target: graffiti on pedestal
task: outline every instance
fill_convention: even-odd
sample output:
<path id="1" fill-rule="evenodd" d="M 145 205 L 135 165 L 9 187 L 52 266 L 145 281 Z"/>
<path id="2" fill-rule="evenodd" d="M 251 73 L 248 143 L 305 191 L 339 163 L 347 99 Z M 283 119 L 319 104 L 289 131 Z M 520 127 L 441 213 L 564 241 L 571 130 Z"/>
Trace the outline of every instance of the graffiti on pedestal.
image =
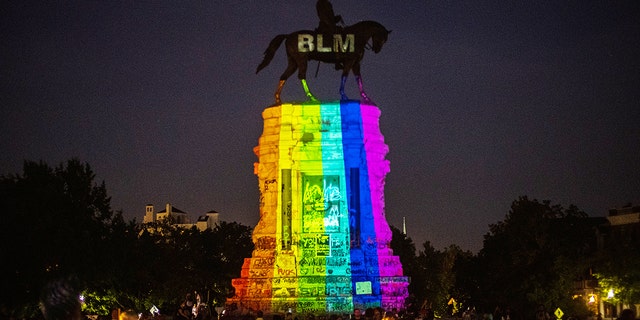
<path id="1" fill-rule="evenodd" d="M 316 252 L 316 256 L 322 256 L 324 257 L 331 256 L 330 239 L 330 235 L 325 234 L 321 234 L 316 236 L 317 237 Z"/>
<path id="2" fill-rule="evenodd" d="M 336 257 L 347 257 L 349 253 L 349 242 L 347 236 L 344 234 L 334 234 L 331 238 L 331 256 Z"/>
<path id="3" fill-rule="evenodd" d="M 258 171 L 261 200 L 260 205 L 260 220 L 253 233 L 254 250 L 251 258 L 246 259 L 240 271 L 241 278 L 232 281 L 236 295 L 228 300 L 227 305 L 235 304 L 240 312 L 263 311 L 265 315 L 285 312 L 322 314 L 351 312 L 355 308 L 381 307 L 402 309 L 407 295 L 408 278 L 404 277 L 400 260 L 389 246 L 390 234 L 384 213 L 383 189 L 380 185 L 386 171 L 373 168 L 384 162 L 385 151 L 382 138 L 376 129 L 379 111 L 370 106 L 359 106 L 355 104 L 323 103 L 319 105 L 293 106 L 285 105 L 265 111 L 265 120 L 273 118 L 273 130 L 281 130 L 280 136 L 273 134 L 261 138 Z"/>
<path id="4" fill-rule="evenodd" d="M 309 233 L 339 232 L 340 226 L 340 222 L 343 217 L 341 210 L 341 204 L 342 196 L 340 186 L 339 175 L 321 175 L 319 176 L 303 175 L 302 214 L 302 233 Z"/>
<path id="5" fill-rule="evenodd" d="M 256 250 L 260 250 L 271 251 L 276 249 L 276 237 L 264 236 L 258 238 L 255 243 L 255 248 Z"/>

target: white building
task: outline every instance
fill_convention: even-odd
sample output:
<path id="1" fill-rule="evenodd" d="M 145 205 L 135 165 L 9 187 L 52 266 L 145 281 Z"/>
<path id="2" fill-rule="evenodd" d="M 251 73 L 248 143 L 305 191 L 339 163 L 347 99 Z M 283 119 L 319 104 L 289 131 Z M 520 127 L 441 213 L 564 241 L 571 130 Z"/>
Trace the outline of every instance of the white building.
<path id="1" fill-rule="evenodd" d="M 219 223 L 219 213 L 213 210 L 199 216 L 196 222 L 192 223 L 188 214 L 180 209 L 174 207 L 169 203 L 167 203 L 164 210 L 155 213 L 154 204 L 147 204 L 145 215 L 143 219 L 143 223 L 150 223 L 160 221 L 171 217 L 179 227 L 188 228 L 195 226 L 201 231 L 208 229 L 212 229 Z"/>

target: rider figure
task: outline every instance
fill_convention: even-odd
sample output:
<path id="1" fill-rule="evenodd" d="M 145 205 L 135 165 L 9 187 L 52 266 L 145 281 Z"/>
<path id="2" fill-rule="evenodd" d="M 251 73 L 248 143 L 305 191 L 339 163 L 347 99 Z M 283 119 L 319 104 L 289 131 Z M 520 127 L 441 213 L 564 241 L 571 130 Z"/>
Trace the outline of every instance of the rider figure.
<path id="1" fill-rule="evenodd" d="M 317 32 L 324 35 L 331 35 L 327 38 L 332 38 L 332 35 L 341 32 L 341 28 L 336 25 L 340 22 L 345 23 L 340 15 L 335 15 L 332 5 L 329 0 L 318 0 L 316 4 L 316 10 L 320 21 L 316 31 Z M 342 63 L 337 61 L 334 66 L 337 71 L 343 68 Z"/>
<path id="2" fill-rule="evenodd" d="M 317 0 L 316 6 L 317 14 L 320 20 L 319 25 L 317 29 L 318 32 L 324 34 L 335 34 L 339 30 L 336 24 L 339 22 L 343 22 L 341 15 L 335 15 L 333 9 L 332 5 L 329 0 Z"/>

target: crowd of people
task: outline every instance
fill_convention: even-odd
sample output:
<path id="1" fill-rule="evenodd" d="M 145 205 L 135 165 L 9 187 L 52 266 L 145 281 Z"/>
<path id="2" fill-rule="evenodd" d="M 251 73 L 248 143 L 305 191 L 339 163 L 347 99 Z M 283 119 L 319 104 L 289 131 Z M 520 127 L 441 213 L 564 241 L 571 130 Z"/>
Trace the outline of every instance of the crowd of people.
<path id="1" fill-rule="evenodd" d="M 352 314 L 340 314 L 320 315 L 316 315 L 309 313 L 295 315 L 291 312 L 286 312 L 284 315 L 280 314 L 274 314 L 269 316 L 270 319 L 275 320 L 395 320 L 400 319 L 400 317 L 397 310 L 387 311 L 380 307 L 368 308 L 364 310 L 357 308 L 355 308 Z M 259 309 L 254 316 L 246 315 L 240 317 L 244 320 L 265 320 L 265 314 Z"/>
<path id="2" fill-rule="evenodd" d="M 43 288 L 40 300 L 40 306 L 44 320 L 87 320 L 81 310 L 82 303 L 80 299 L 80 292 L 70 279 L 61 279 L 50 282 Z M 316 316 L 309 314 L 301 315 L 300 319 L 291 312 L 287 312 L 284 316 L 284 320 L 395 320 L 403 318 L 404 314 L 399 314 L 398 310 L 385 310 L 381 307 L 362 309 L 356 308 L 351 315 L 341 315 L 337 314 L 326 316 Z M 182 320 L 209 320 L 213 317 L 217 317 L 203 300 L 198 292 L 186 294 L 184 301 L 180 304 L 175 315 L 166 317 L 169 319 Z M 119 312 L 116 318 L 112 314 L 112 319 L 125 320 L 146 320 L 150 317 L 156 319 L 154 314 L 147 315 L 130 310 Z M 512 320 L 511 312 L 507 309 L 503 311 L 498 308 L 491 317 L 481 316 L 487 320 Z M 270 315 L 266 318 L 262 311 L 257 311 L 255 315 L 249 318 L 241 317 L 250 320 L 282 320 L 281 315 Z M 535 320 L 552 320 L 551 315 L 540 305 L 535 316 Z M 619 320 L 636 320 L 635 312 L 630 309 L 624 309 L 619 316 Z M 479 318 L 474 308 L 468 308 L 462 315 L 463 320 L 475 320 Z M 434 320 L 433 314 L 427 311 L 414 316 L 412 319 Z"/>
<path id="3" fill-rule="evenodd" d="M 203 300 L 201 295 L 197 291 L 193 293 L 187 293 L 183 302 L 179 306 L 174 319 L 179 320 L 207 320 L 211 319 L 212 314 L 211 310 L 207 304 Z"/>

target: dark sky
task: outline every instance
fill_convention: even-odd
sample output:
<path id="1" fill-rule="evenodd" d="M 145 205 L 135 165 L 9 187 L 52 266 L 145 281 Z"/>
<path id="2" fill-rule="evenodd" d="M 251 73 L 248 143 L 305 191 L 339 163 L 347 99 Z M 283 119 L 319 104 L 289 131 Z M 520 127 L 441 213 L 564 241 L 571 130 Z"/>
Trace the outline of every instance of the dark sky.
<path id="1" fill-rule="evenodd" d="M 377 20 L 393 31 L 380 54 L 365 53 L 362 72 L 367 92 L 382 110 L 381 128 L 390 149 L 391 170 L 386 184 L 386 213 L 390 224 L 401 227 L 403 215 L 407 220 L 407 231 L 419 248 L 428 239 L 438 250 L 452 243 L 477 252 L 489 225 L 503 219 L 513 201 L 522 195 L 566 206 L 574 204 L 592 216 L 605 216 L 609 208 L 640 202 L 640 1 L 503 1 L 333 0 L 334 9 L 349 24 L 362 20 Z M 53 166 L 74 157 L 89 163 L 107 186 L 114 209 L 122 209 L 126 217 L 141 220 L 148 202 L 162 208 L 167 201 L 195 216 L 210 210 L 220 211 L 222 219 L 254 226 L 259 217 L 257 178 L 253 175 L 254 148 L 262 131 L 261 111 L 273 102 L 273 93 L 286 63 L 282 47 L 271 64 L 257 76 L 254 72 L 270 40 L 278 34 L 316 27 L 315 1 L 250 1 L 51 1 L 16 1 L 0 4 L 0 174 L 20 173 L 23 160 L 43 160 Z M 322 100 L 337 100 L 340 74 L 324 63 L 315 79 L 316 62 L 311 64 L 308 77 L 311 89 Z M 305 96 L 295 76 L 284 88 L 283 101 L 301 101 Z M 353 76 L 348 80 L 348 94 L 357 98 Z"/>

